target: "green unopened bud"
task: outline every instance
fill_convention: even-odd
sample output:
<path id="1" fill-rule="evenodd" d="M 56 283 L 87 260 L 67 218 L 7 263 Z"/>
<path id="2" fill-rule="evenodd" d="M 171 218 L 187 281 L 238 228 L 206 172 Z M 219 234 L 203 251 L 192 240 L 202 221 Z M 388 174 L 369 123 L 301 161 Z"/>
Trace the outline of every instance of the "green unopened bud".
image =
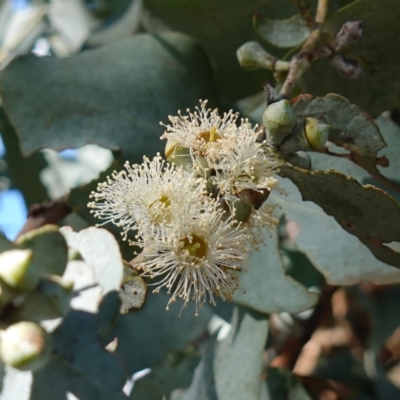
<path id="1" fill-rule="evenodd" d="M 189 148 L 185 148 L 179 145 L 175 142 L 169 139 L 166 144 L 165 153 L 167 161 L 178 166 L 182 166 L 186 170 L 191 170 L 193 162 L 191 157 Z"/>
<path id="2" fill-rule="evenodd" d="M 314 118 L 306 118 L 303 122 L 298 124 L 291 135 L 283 142 L 279 148 L 283 154 L 291 154 L 300 151 L 318 151 L 323 148 L 328 138 L 330 127 L 327 125 Z"/>
<path id="3" fill-rule="evenodd" d="M 18 308 L 13 316 L 14 319 L 21 320 L 39 321 L 57 318 L 65 316 L 69 309 L 69 305 L 72 295 L 73 285 L 74 284 L 57 276 L 49 276 L 48 278 L 42 279 L 38 286 L 29 294 L 22 305 Z"/>
<path id="4" fill-rule="evenodd" d="M 285 61 L 281 61 L 274 56 L 265 51 L 259 43 L 254 41 L 251 41 L 244 44 L 238 48 L 237 53 L 237 58 L 240 65 L 242 67 L 249 70 L 261 69 L 265 69 L 273 71 L 287 71 L 289 67 L 289 63 Z"/>
<path id="5" fill-rule="evenodd" d="M 281 144 L 286 136 L 291 132 L 295 125 L 297 120 L 297 117 L 288 100 L 284 99 L 277 102 L 270 104 L 265 110 L 263 114 L 263 123 L 266 128 L 267 142 L 271 145 L 276 147 Z"/>
<path id="6" fill-rule="evenodd" d="M 225 220 L 226 219 L 233 214 L 233 218 L 238 222 L 243 222 L 247 221 L 250 216 L 252 208 L 251 206 L 240 199 L 234 200 L 228 200 L 223 198 L 220 203 L 222 208 L 225 212 L 223 216 Z"/>
<path id="7" fill-rule="evenodd" d="M 2 333 L 0 345 L 0 354 L 3 362 L 13 367 L 23 371 L 35 371 L 45 366 L 50 357 L 51 349 L 51 339 L 47 332 L 41 327 L 35 323 L 23 321 L 10 326 Z"/>
<path id="8" fill-rule="evenodd" d="M 24 250 L 15 249 L 6 251 L 0 254 L 0 278 L 12 288 L 20 290 L 32 290 L 39 282 L 39 273 L 31 262 L 33 255 L 32 251 L 28 249 Z"/>
<path id="9" fill-rule="evenodd" d="M 304 169 L 310 169 L 311 167 L 311 160 L 307 153 L 303 151 L 298 151 L 287 156 L 287 160 L 293 165 Z"/>
<path id="10" fill-rule="evenodd" d="M 271 191 L 267 188 L 264 189 L 257 190 L 251 189 L 245 189 L 238 193 L 239 198 L 246 203 L 255 209 L 258 210 L 268 198 Z"/>
<path id="11" fill-rule="evenodd" d="M 209 166 L 208 162 L 204 157 L 200 156 L 196 156 L 196 159 L 194 167 L 198 175 L 206 179 L 210 178 L 212 171 Z"/>
<path id="12" fill-rule="evenodd" d="M 313 118 L 306 118 L 305 123 L 305 134 L 309 144 L 312 149 L 319 151 L 323 148 L 325 144 L 328 139 L 329 135 L 330 126 L 323 123 L 317 119 Z"/>
<path id="13" fill-rule="evenodd" d="M 165 146 L 165 156 L 167 160 L 173 154 L 175 150 L 178 145 L 178 143 L 170 139 L 168 139 Z"/>

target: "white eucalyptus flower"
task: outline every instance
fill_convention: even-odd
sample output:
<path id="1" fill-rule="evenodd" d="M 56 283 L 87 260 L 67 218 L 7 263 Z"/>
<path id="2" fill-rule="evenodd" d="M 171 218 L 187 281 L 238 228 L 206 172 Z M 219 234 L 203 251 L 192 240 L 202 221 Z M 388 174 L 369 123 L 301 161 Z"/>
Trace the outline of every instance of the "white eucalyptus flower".
<path id="1" fill-rule="evenodd" d="M 179 221 L 175 220 L 175 226 L 165 231 L 165 236 L 153 236 L 137 237 L 138 241 L 132 243 L 143 248 L 142 253 L 132 261 L 133 265 L 144 273 L 142 275 L 158 280 L 153 284 L 157 287 L 153 292 L 158 292 L 161 288 L 166 287 L 171 298 L 167 306 L 180 298 L 184 301 L 184 306 L 192 299 L 196 305 L 196 312 L 208 300 L 215 305 L 215 296 L 219 296 L 224 300 L 230 300 L 238 285 L 236 273 L 245 269 L 247 248 L 246 247 L 247 237 L 241 225 L 234 226 L 232 219 L 222 220 L 223 211 L 218 208 L 217 202 L 210 199 L 209 207 L 199 218 L 195 219 L 185 213 L 181 213 Z"/>
<path id="2" fill-rule="evenodd" d="M 92 192 L 90 197 L 95 200 L 88 204 L 94 216 L 105 221 L 101 225 L 111 222 L 123 229 L 122 235 L 125 241 L 129 232 L 137 229 L 141 234 L 162 235 L 166 227 L 175 225 L 175 215 L 183 213 L 194 219 L 204 212 L 205 205 L 208 201 L 204 180 L 189 174 L 182 169 L 167 163 L 158 155 L 151 161 L 145 157 L 141 165 L 125 163 L 126 170 L 118 172 L 114 171 L 107 181 L 99 184 L 96 192 Z"/>
<path id="3" fill-rule="evenodd" d="M 257 142 L 258 133 L 256 132 L 257 126 L 253 129 L 247 120 L 242 120 L 241 124 L 236 131 L 234 136 L 231 136 L 229 145 L 222 149 L 220 158 L 214 161 L 209 160 L 209 166 L 215 170 L 215 175 L 213 178 L 213 182 L 220 190 L 224 194 L 230 195 L 238 193 L 245 189 L 262 190 L 266 189 L 271 190 L 278 186 L 278 181 L 274 176 L 279 163 L 272 155 L 268 155 L 265 143 L 261 143 Z"/>
<path id="4" fill-rule="evenodd" d="M 229 138 L 237 130 L 236 121 L 239 115 L 231 110 L 227 113 L 224 113 L 222 117 L 218 114 L 218 109 L 211 110 L 210 108 L 206 108 L 207 100 L 205 101 L 200 101 L 200 105 L 193 113 L 187 108 L 188 115 L 183 115 L 178 110 L 178 116 L 168 116 L 171 125 L 160 124 L 167 129 L 160 139 L 168 139 L 173 143 L 184 148 L 189 148 L 193 159 L 196 156 L 201 156 L 205 158 L 215 158 L 216 154 L 220 154 L 221 144 L 221 140 Z M 223 146 L 227 147 L 226 139 Z"/>
<path id="5" fill-rule="evenodd" d="M 277 217 L 274 212 L 278 205 L 271 205 L 265 202 L 258 210 L 252 209 L 250 216 L 247 221 L 243 224 L 249 239 L 248 239 L 250 244 L 254 249 L 258 250 L 260 244 L 265 244 L 266 235 L 270 229 L 274 229 L 278 226 L 279 222 Z"/>

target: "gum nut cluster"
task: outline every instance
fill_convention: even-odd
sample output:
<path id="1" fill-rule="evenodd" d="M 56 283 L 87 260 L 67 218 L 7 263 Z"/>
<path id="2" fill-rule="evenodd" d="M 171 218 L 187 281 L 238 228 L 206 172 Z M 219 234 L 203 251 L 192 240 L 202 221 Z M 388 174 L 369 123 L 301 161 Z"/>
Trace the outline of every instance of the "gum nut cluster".
<path id="1" fill-rule="evenodd" d="M 255 239 L 264 227 L 273 228 L 278 224 L 273 214 L 274 206 L 263 204 L 256 208 L 242 202 L 238 196 L 243 189 L 253 191 L 257 194 L 267 193 L 266 198 L 271 190 L 279 190 L 274 174 L 279 164 L 268 151 L 265 143 L 258 143 L 256 130 L 246 119 L 237 124 L 238 115 L 231 111 L 220 117 L 217 110 L 206 109 L 207 101 L 201 101 L 195 112 L 170 118 L 172 125 L 167 127 L 162 137 L 169 140 L 170 155 L 178 154 L 178 149 L 187 149 L 187 165 L 180 166 L 164 161 L 159 154 L 152 161 L 145 157 L 141 165 L 126 163 L 123 171 L 115 172 L 90 195 L 93 201 L 88 204 L 94 216 L 102 220 L 101 225 L 111 222 L 121 228 L 123 239 L 143 250 L 131 264 L 146 277 L 154 279 L 154 293 L 165 287 L 171 297 L 166 308 L 179 298 L 183 300 L 183 307 L 191 300 L 196 303 L 196 312 L 207 301 L 215 305 L 215 297 L 219 295 L 224 300 L 230 300 L 238 285 L 238 274 L 247 267 L 247 251 L 250 242 L 259 242 Z M 245 219 L 238 221 L 233 211 L 238 202 L 251 209 Z M 206 162 L 207 175 L 198 172 L 199 158 Z"/>

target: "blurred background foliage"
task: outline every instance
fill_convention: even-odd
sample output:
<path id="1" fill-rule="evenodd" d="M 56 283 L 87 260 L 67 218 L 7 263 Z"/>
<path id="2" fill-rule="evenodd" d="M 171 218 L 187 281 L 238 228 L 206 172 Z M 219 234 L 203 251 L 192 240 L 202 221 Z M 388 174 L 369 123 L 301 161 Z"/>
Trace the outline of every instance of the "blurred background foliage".
<path id="1" fill-rule="evenodd" d="M 267 235 L 267 245 L 251 254 L 249 272 L 243 274 L 233 302 L 204 307 L 197 318 L 190 306 L 178 318 L 179 304 L 166 313 L 167 294 L 146 294 L 146 283 L 126 271 L 134 252 L 121 241 L 117 231 L 92 228 L 95 222 L 86 206 L 89 194 L 105 176 L 128 160 L 133 164 L 164 150 L 159 121 L 166 122 L 168 115 L 196 106 L 201 98 L 223 111 L 232 108 L 258 124 L 267 103 L 262 84 L 280 78 L 269 71 L 244 71 L 239 65 L 235 52 L 244 42 L 258 40 L 268 53 L 287 61 L 297 52 L 313 27 L 308 17 L 316 12 L 318 0 L 31 0 L 1 0 L 0 5 L 0 90 L 2 102 L 0 113 L 0 228 L 8 239 L 2 238 L 1 251 L 17 248 L 31 249 L 41 264 L 49 266 L 40 279 L 48 279 L 48 274 L 62 275 L 75 283 L 68 313 L 59 314 L 56 323 L 27 310 L 27 298 L 11 314 L 16 318 L 38 321 L 51 333 L 54 351 L 46 367 L 36 372 L 21 372 L 4 364 L 0 400 L 128 399 L 139 400 L 302 400 L 314 399 L 395 400 L 400 398 L 400 264 L 397 251 L 400 238 L 399 211 L 400 91 L 399 67 L 400 63 L 400 6 L 396 0 L 331 0 L 322 30 L 332 40 L 346 21 L 362 20 L 363 38 L 346 48 L 343 55 L 363 67 L 363 76 L 353 80 L 342 76 L 327 59 L 316 60 L 300 81 L 294 92 L 323 96 L 333 92 L 343 96 L 360 108 L 345 108 L 350 115 L 325 115 L 338 130 L 348 130 L 355 118 L 363 123 L 350 134 L 361 141 L 354 153 L 379 141 L 358 164 L 348 158 L 315 152 L 309 154 L 315 174 L 286 169 L 280 182 L 288 196 L 271 195 L 270 202 L 280 204 L 280 229 Z M 36 231 L 13 242 L 25 224 L 28 211 L 39 212 L 61 201 L 60 231 Z M 297 114 L 320 112 L 302 100 L 295 105 Z M 121 296 L 121 286 L 125 293 L 137 291 L 139 299 Z M 338 204 L 341 191 L 349 194 L 344 204 Z M 338 151 L 338 143 L 332 137 L 330 151 Z M 375 163 L 385 156 L 390 165 Z M 349 220 L 360 229 L 356 232 L 349 228 Z M 324 97 L 328 110 L 334 100 Z M 331 168 L 353 178 L 331 173 Z M 371 184 L 382 191 L 359 186 Z M 371 244 L 370 236 L 381 240 Z M 48 260 L 58 260 L 56 267 Z"/>

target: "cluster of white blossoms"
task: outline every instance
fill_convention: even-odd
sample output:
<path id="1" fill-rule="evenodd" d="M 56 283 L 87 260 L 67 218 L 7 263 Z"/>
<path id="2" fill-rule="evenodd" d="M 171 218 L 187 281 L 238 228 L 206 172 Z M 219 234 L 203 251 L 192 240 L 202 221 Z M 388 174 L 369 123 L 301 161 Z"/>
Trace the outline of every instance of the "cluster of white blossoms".
<path id="1" fill-rule="evenodd" d="M 187 116 L 168 117 L 173 125 L 167 125 L 162 139 L 168 139 L 166 154 L 171 163 L 166 162 L 158 154 L 152 161 L 145 157 L 141 165 L 125 165 L 126 170 L 115 172 L 91 194 L 92 202 L 88 204 L 94 215 L 103 221 L 102 225 L 111 222 L 121 228 L 123 239 L 134 245 L 139 246 L 143 251 L 130 263 L 145 276 L 154 279 L 155 293 L 165 286 L 171 297 L 167 307 L 180 297 L 185 305 L 192 299 L 196 304 L 196 310 L 208 301 L 215 305 L 215 295 L 229 301 L 238 286 L 238 273 L 246 268 L 247 251 L 251 243 L 258 243 L 263 227 L 274 228 L 278 222 L 273 215 L 273 206 L 263 203 L 272 189 L 278 189 L 277 182 L 273 175 L 278 164 L 268 152 L 264 143 L 259 143 L 256 128 L 252 128 L 247 120 L 237 121 L 238 115 L 231 111 L 219 117 L 217 110 L 207 109 L 205 100 L 197 110 Z"/>

